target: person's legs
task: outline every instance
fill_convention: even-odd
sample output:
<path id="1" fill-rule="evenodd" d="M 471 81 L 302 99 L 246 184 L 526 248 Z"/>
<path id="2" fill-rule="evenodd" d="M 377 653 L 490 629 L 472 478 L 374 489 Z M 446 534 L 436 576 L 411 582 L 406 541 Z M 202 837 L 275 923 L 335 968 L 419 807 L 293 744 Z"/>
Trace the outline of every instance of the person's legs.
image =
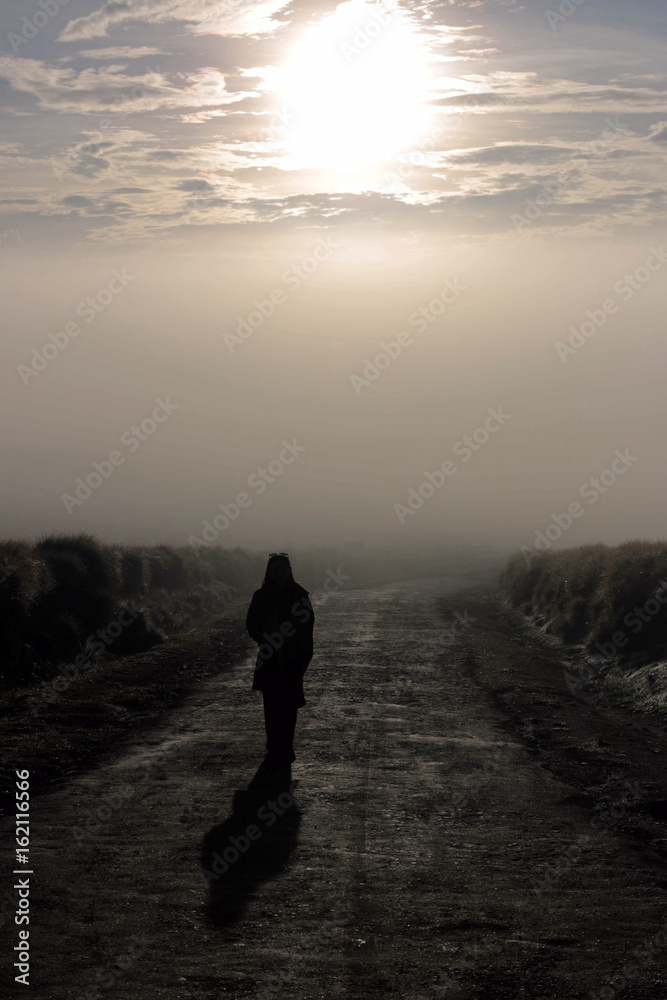
<path id="1" fill-rule="evenodd" d="M 275 698 L 270 693 L 265 690 L 263 694 L 264 715 L 266 734 L 266 755 L 272 757 L 276 756 L 280 743 L 279 734 L 276 730 L 276 725 L 277 719 Z"/>
<path id="2" fill-rule="evenodd" d="M 270 692 L 263 692 L 265 726 L 267 738 L 266 747 L 267 757 L 277 762 L 284 763 L 291 762 L 294 758 L 293 743 L 296 721 L 297 709 L 290 703 Z"/>
<path id="3" fill-rule="evenodd" d="M 284 720 L 284 730 L 285 752 L 290 761 L 294 761 L 295 757 L 293 746 L 297 716 L 297 708 L 293 705 L 288 705 L 285 707 Z"/>

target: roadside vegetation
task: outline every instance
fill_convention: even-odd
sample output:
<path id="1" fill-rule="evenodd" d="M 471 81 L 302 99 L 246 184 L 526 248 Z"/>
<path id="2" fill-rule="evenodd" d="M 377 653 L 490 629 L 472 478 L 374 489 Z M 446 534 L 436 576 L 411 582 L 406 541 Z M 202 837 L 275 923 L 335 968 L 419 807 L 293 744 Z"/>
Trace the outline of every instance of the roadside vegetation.
<path id="1" fill-rule="evenodd" d="M 520 552 L 512 557 L 500 576 L 500 583 L 513 606 L 529 616 L 546 631 L 567 643 L 580 645 L 587 651 L 639 665 L 664 656 L 667 652 L 667 543 L 635 540 L 615 546 L 594 544 L 558 551 L 546 552 L 527 560 Z"/>
<path id="2" fill-rule="evenodd" d="M 4 638 L 4 654 L 0 672 L 0 687 L 5 691 L 32 687 L 65 672 L 62 665 L 72 663 L 82 670 L 99 657 L 116 658 L 146 651 L 172 637 L 221 619 L 234 607 L 234 613 L 261 583 L 268 554 L 239 548 L 203 547 L 196 551 L 190 547 L 105 545 L 91 535 L 66 536 L 53 535 L 36 542 L 0 540 L 0 622 Z M 388 581 L 490 565 L 496 557 L 487 551 L 446 547 L 398 553 L 389 550 L 371 549 L 360 542 L 334 548 L 314 547 L 291 553 L 296 578 L 316 597 L 347 587 L 355 588 Z"/>
<path id="3" fill-rule="evenodd" d="M 238 550 L 207 550 L 198 556 L 191 550 L 178 550 L 165 545 L 148 548 L 130 546 L 104 545 L 90 535 L 46 537 L 35 544 L 19 541 L 0 541 L 0 619 L 5 641 L 1 683 L 5 689 L 36 682 L 54 674 L 58 664 L 80 657 L 96 657 L 108 648 L 116 656 L 143 651 L 219 613 L 235 594 L 249 590 L 260 569 L 260 556 Z"/>

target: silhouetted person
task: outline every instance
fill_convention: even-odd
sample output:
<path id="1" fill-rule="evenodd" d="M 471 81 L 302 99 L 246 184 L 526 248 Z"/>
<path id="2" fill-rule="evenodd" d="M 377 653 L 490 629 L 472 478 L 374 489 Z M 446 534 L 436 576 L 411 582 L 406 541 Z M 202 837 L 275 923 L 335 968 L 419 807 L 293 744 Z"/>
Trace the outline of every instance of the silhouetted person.
<path id="1" fill-rule="evenodd" d="M 293 743 L 298 709 L 306 704 L 302 680 L 313 654 L 313 636 L 314 614 L 307 590 L 295 581 L 287 553 L 270 553 L 262 586 L 253 595 L 246 619 L 248 633 L 259 646 L 252 687 L 262 691 L 267 742 L 264 762 L 267 767 L 279 767 L 291 764 L 295 759 Z"/>

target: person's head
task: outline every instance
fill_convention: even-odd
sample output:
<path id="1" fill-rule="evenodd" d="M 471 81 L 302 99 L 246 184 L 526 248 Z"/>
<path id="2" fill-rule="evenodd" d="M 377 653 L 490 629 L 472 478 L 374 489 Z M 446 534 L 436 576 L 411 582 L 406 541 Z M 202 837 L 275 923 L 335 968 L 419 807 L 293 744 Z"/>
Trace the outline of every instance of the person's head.
<path id="1" fill-rule="evenodd" d="M 286 553 L 271 553 L 268 560 L 262 587 L 274 587 L 280 589 L 295 585 L 295 583 L 289 558 Z"/>

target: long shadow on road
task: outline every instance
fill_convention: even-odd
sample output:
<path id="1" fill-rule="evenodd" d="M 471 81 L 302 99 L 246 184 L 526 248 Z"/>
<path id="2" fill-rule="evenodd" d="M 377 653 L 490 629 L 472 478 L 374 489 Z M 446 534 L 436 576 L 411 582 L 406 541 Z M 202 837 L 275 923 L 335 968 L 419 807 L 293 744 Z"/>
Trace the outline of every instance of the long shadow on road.
<path id="1" fill-rule="evenodd" d="M 209 881 L 209 893 L 206 915 L 209 922 L 218 927 L 228 927 L 242 916 L 253 893 L 260 884 L 274 878 L 286 867 L 295 848 L 302 815 L 293 795 L 298 782 L 291 780 L 291 767 L 267 773 L 261 766 L 247 788 L 234 792 L 232 815 L 209 831 L 203 839 L 201 855 L 202 872 Z"/>

